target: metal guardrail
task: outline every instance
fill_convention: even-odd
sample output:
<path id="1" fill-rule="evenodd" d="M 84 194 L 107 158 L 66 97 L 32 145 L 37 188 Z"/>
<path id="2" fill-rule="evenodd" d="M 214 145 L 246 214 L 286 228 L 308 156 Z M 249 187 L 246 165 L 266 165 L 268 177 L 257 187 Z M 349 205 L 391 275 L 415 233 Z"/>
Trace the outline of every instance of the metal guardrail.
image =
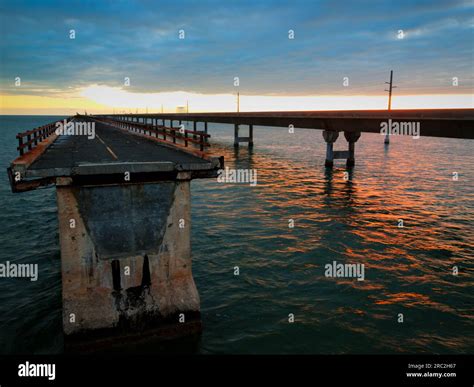
<path id="1" fill-rule="evenodd" d="M 19 152 L 20 156 L 23 156 L 25 152 L 25 148 L 27 148 L 27 152 L 31 151 L 35 147 L 42 141 L 47 138 L 55 132 L 56 128 L 57 121 L 50 123 L 28 131 L 19 133 L 15 136 L 18 140 L 18 145 L 17 149 Z M 66 118 L 67 122 L 72 121 L 73 117 Z"/>
<path id="2" fill-rule="evenodd" d="M 101 117 L 102 118 L 94 117 L 93 119 L 97 120 L 137 133 L 146 134 L 175 144 L 180 140 L 186 148 L 190 144 L 198 145 L 201 151 L 210 146 L 208 139 L 210 135 L 202 131 L 185 130 L 181 128 L 169 127 L 161 125 L 156 125 L 132 122 Z M 57 121 L 27 131 L 18 133 L 16 137 L 18 141 L 18 147 L 19 155 L 21 156 L 30 151 L 42 141 L 55 133 L 57 125 Z M 69 122 L 77 116 L 66 118 L 66 122 Z"/>
<path id="3" fill-rule="evenodd" d="M 165 141 L 177 144 L 177 141 L 181 141 L 187 148 L 189 143 L 199 146 L 200 151 L 204 151 L 205 148 L 210 146 L 208 139 L 210 135 L 202 131 L 186 130 L 182 128 L 169 127 L 161 125 L 156 125 L 145 123 L 139 123 L 101 117 L 102 118 L 94 117 L 96 120 L 136 133 L 148 135 L 159 139 Z"/>

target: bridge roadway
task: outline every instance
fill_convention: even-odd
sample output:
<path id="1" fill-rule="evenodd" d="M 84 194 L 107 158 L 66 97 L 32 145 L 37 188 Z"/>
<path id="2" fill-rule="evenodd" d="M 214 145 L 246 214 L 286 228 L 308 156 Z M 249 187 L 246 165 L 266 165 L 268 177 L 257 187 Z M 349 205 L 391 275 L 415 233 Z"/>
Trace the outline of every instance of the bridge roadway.
<path id="1" fill-rule="evenodd" d="M 153 137 L 120 129 L 105 123 L 95 121 L 95 136 L 79 135 L 57 135 L 53 134 L 35 148 L 13 161 L 10 170 L 10 178 L 14 191 L 21 191 L 33 189 L 43 185 L 54 184 L 56 177 L 70 177 L 78 180 L 83 184 L 89 180 L 95 184 L 101 182 L 111 183 L 122 180 L 125 172 L 134 173 L 134 177 L 147 181 L 175 178 L 179 172 L 189 172 L 192 178 L 211 177 L 215 175 L 217 169 L 221 167 L 222 159 L 207 156 L 202 152 L 191 149 L 183 149 Z M 18 171 L 21 176 L 21 181 L 14 182 L 14 174 Z M 83 117 L 72 119 L 80 121 L 91 120 Z"/>

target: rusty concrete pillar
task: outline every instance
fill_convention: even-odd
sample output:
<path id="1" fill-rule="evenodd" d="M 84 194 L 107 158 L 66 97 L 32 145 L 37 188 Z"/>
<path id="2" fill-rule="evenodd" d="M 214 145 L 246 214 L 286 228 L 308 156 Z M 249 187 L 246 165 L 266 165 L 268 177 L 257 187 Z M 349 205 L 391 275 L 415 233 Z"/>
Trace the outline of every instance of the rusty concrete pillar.
<path id="1" fill-rule="evenodd" d="M 332 131 L 324 130 L 322 133 L 323 137 L 327 144 L 326 155 L 325 163 L 325 167 L 333 167 L 334 161 L 333 143 L 338 139 L 339 133 L 336 131 Z"/>
<path id="2" fill-rule="evenodd" d="M 142 335 L 148 330 L 159 336 L 163 331 L 174 336 L 198 332 L 201 328 L 199 295 L 191 272 L 190 219 L 190 176 L 184 174 L 181 180 L 152 183 L 100 186 L 73 186 L 67 181 L 57 182 L 57 197 L 60 237 L 62 272 L 63 326 L 66 339 L 74 341 L 103 340 L 118 337 Z"/>
<path id="3" fill-rule="evenodd" d="M 349 154 L 346 163 L 347 167 L 353 167 L 355 164 L 355 144 L 360 137 L 361 136 L 361 132 L 355 131 L 357 132 L 349 132 L 345 131 L 344 134 L 345 137 L 348 142 L 349 149 Z"/>

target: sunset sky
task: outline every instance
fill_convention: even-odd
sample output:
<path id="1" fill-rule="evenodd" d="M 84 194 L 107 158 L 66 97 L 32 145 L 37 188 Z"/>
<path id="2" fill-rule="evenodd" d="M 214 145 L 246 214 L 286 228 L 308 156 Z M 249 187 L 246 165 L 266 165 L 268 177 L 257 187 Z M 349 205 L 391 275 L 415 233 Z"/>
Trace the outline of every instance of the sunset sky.
<path id="1" fill-rule="evenodd" d="M 190 111 L 236 111 L 236 92 L 241 94 L 241 111 L 272 110 L 385 109 L 387 105 L 386 83 L 393 68 L 395 90 L 392 108 L 473 107 L 474 67 L 474 6 L 472 1 L 361 1 L 357 2 L 337 1 L 109 1 L 8 1 L 0 0 L 0 114 L 69 114 L 86 111 L 92 113 L 120 111 L 145 112 L 173 111 L 189 102 Z M 235 86 L 235 77 L 239 77 L 239 86 Z"/>

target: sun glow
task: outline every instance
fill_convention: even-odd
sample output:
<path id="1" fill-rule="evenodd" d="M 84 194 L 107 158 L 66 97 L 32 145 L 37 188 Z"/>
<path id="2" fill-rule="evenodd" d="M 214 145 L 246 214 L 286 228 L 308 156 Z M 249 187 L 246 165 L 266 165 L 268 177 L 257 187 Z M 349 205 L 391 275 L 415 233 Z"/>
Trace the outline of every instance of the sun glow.
<path id="1" fill-rule="evenodd" d="M 206 94 L 190 93 L 182 91 L 157 93 L 133 93 L 120 88 L 93 85 L 83 90 L 81 95 L 96 103 L 120 109 L 128 110 L 137 108 L 142 110 L 147 108 L 151 111 L 160 111 L 162 104 L 164 111 L 175 112 L 177 106 L 186 106 L 188 102 L 191 110 L 195 112 L 214 111 L 235 111 L 237 104 L 236 94 Z M 387 105 L 387 95 L 373 96 L 356 95 L 352 96 L 320 95 L 316 96 L 279 96 L 245 95 L 240 94 L 240 111 L 300 110 L 333 110 L 366 109 L 385 109 Z M 440 108 L 473 107 L 473 95 L 444 95 L 423 95 L 395 96 L 393 102 L 393 108 Z"/>
<path id="2" fill-rule="evenodd" d="M 189 106 L 189 112 L 224 111 L 236 111 L 237 105 L 237 94 L 204 94 L 182 91 L 150 93 L 131 92 L 123 88 L 98 85 L 92 85 L 85 88 L 77 90 L 75 94 L 62 97 L 25 96 L 17 95 L 2 95 L 0 101 L 0 113 L 5 114 L 71 114 L 86 111 L 90 113 L 123 112 L 162 112 L 175 112 L 179 108 L 183 111 Z M 240 94 L 240 111 L 273 111 L 296 110 L 346 110 L 387 109 L 387 95 L 344 95 L 283 96 L 267 95 L 250 95 Z M 434 94 L 432 95 L 393 95 L 392 109 L 439 108 L 474 108 L 474 99 L 472 94 Z"/>

